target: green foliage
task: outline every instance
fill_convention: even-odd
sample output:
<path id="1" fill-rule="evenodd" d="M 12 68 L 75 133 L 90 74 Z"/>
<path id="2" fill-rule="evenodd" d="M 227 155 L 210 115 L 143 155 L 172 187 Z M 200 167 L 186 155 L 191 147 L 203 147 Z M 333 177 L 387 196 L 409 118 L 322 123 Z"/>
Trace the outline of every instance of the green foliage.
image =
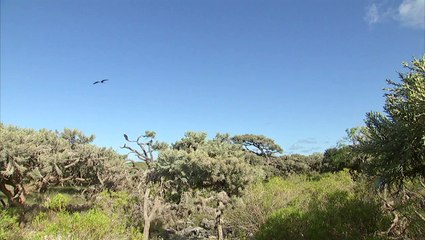
<path id="1" fill-rule="evenodd" d="M 23 239 L 21 235 L 18 221 L 18 217 L 15 212 L 11 209 L 7 209 L 7 210 L 0 209 L 0 240 Z"/>
<path id="2" fill-rule="evenodd" d="M 358 173 L 363 172 L 368 161 L 368 155 L 356 150 L 356 146 L 360 143 L 360 141 L 365 139 L 365 135 L 363 133 L 366 129 L 363 127 L 355 127 L 346 130 L 347 136 L 340 141 L 338 143 L 336 147 L 330 148 L 325 150 L 323 159 L 322 164 L 320 168 L 320 172 L 333 172 L 340 171 L 345 168 L 347 168 Z"/>
<path id="3" fill-rule="evenodd" d="M 77 130 L 66 129 L 62 132 L 56 132 L 44 129 L 37 131 L 30 129 L 24 129 L 12 126 L 4 126 L 0 124 L 0 134 L 2 137 L 0 144 L 1 153 L 0 158 L 0 186 L 3 193 L 7 196 L 10 205 L 24 204 L 25 198 L 25 185 L 32 185 L 32 187 L 41 192 L 45 192 L 50 185 L 85 186 L 96 186 L 99 188 L 116 188 L 119 183 L 126 177 L 122 174 L 126 168 L 123 157 L 120 156 L 111 149 L 100 148 L 90 144 L 93 140 L 95 136 L 86 136 Z"/>
<path id="4" fill-rule="evenodd" d="M 108 215 L 97 209 L 93 209 L 85 213 L 76 213 L 60 212 L 54 215 L 50 215 L 42 214 L 35 219 L 33 225 L 38 230 L 36 234 L 29 239 L 56 239 L 60 238 L 65 239 L 93 239 L 91 240 L 100 239 L 125 239 L 128 234 L 124 224 L 116 217 Z"/>
<path id="5" fill-rule="evenodd" d="M 50 199 L 49 199 L 45 202 L 44 206 L 50 209 L 51 210 L 59 212 L 64 211 L 71 200 L 69 196 L 65 195 L 58 193 L 60 194 L 57 194 Z"/>
<path id="6" fill-rule="evenodd" d="M 397 83 L 390 80 L 386 80 L 390 86 L 385 94 L 386 100 L 384 108 L 386 115 L 375 112 L 371 112 L 367 114 L 366 123 L 366 128 L 363 132 L 365 137 L 360 140 L 360 151 L 368 154 L 372 157 L 370 167 L 371 173 L 375 175 L 380 176 L 382 181 L 389 184 L 401 184 L 404 179 L 419 177 L 425 177 L 425 67 L 425 55 L 420 59 L 414 59 L 410 65 L 404 62 L 404 66 L 408 69 L 408 72 L 399 74 L 401 82 Z"/>
<path id="7" fill-rule="evenodd" d="M 302 206 L 295 204 L 291 206 L 280 209 L 271 216 L 261 228 L 256 238 L 260 240 L 265 239 L 315 239 L 319 240 L 324 239 L 350 239 L 354 240 L 361 239 L 379 239 L 376 235 L 378 231 L 383 230 L 385 219 L 382 215 L 379 208 L 375 203 L 367 202 L 354 198 L 347 192 L 343 191 L 336 191 L 319 200 L 315 199 L 309 202 L 307 210 Z"/>
<path id="8" fill-rule="evenodd" d="M 173 145 L 174 149 L 163 150 L 158 156 L 158 160 L 154 168 L 154 174 L 172 182 L 175 186 L 176 194 L 178 195 L 190 189 L 202 188 L 211 190 L 216 192 L 225 191 L 229 194 L 239 194 L 243 187 L 254 180 L 260 174 L 244 160 L 245 153 L 239 146 L 232 143 L 223 135 L 219 135 L 215 138 L 211 140 L 207 140 L 205 134 L 188 132 L 184 138 Z"/>
<path id="9" fill-rule="evenodd" d="M 243 196 L 225 216 L 232 226 L 236 226 L 240 238 L 255 234 L 259 234 L 260 239 L 304 239 L 296 234 L 316 233 L 323 237 L 331 232 L 334 224 L 332 219 L 344 218 L 344 211 L 348 214 L 352 213 L 351 219 L 346 219 L 339 228 L 345 230 L 363 226 L 354 218 L 359 217 L 378 231 L 383 217 L 376 202 L 366 197 L 364 193 L 356 194 L 357 183 L 352 180 L 347 170 L 333 174 L 297 175 L 293 175 L 285 179 L 275 178 L 264 184 L 259 183 L 246 189 Z M 373 235 L 373 231 L 360 230 L 363 236 Z M 366 219 L 372 208 L 375 212 L 374 219 Z M 292 237 L 284 238 L 275 238 L 279 235 Z M 307 219 L 311 222 L 302 222 Z M 363 219 L 361 214 L 365 215 Z M 329 239 L 325 237 L 320 239 Z M 320 231 L 315 228 L 320 228 Z"/>
<path id="10" fill-rule="evenodd" d="M 101 208 L 105 210 L 111 210 L 112 212 L 116 212 L 120 210 L 124 209 L 130 205 L 133 200 L 130 194 L 124 191 L 119 191 L 115 192 L 109 191 L 103 191 L 97 196 L 96 205 Z"/>
<path id="11" fill-rule="evenodd" d="M 410 64 L 402 63 L 408 72 L 399 74 L 400 82 L 386 80 L 389 86 L 386 90 L 385 96 L 386 100 L 384 107 L 385 114 L 376 112 L 368 113 L 365 121 L 366 127 L 360 130 L 360 134 L 355 135 L 356 149 L 359 153 L 368 155 L 366 173 L 375 178 L 376 186 L 381 192 L 383 202 L 387 207 L 387 211 L 395 217 L 388 231 L 393 237 L 414 238 L 424 235 L 425 219 L 424 207 L 425 197 L 424 191 L 425 167 L 425 55 L 420 59 L 414 59 Z"/>
<path id="12" fill-rule="evenodd" d="M 70 129 L 66 128 L 62 131 L 64 132 L 60 132 L 56 131 L 57 136 L 65 140 L 71 144 L 71 145 L 86 144 L 90 143 L 94 141 L 95 137 L 94 135 L 87 136 L 83 133 L 80 131 L 76 129 Z"/>
<path id="13" fill-rule="evenodd" d="M 203 188 L 219 192 L 220 191 L 225 191 L 231 194 L 238 194 L 246 184 L 252 181 L 255 176 L 254 169 L 242 159 L 234 157 L 228 157 L 224 159 L 209 157 L 206 152 L 198 152 L 189 153 L 173 150 L 162 152 L 155 170 L 159 175 L 176 183 L 178 188 L 182 191 L 195 188 Z"/>
<path id="14" fill-rule="evenodd" d="M 141 211 L 138 209 L 137 200 L 132 194 L 138 194 L 136 193 L 131 193 L 124 191 L 104 191 L 98 194 L 94 203 L 96 208 L 101 209 L 105 213 L 111 216 L 115 216 L 121 220 L 127 227 L 142 227 Z"/>
<path id="15" fill-rule="evenodd" d="M 43 206 L 48 208 L 49 203 L 57 194 L 61 194 L 65 198 L 67 202 L 67 206 L 85 205 L 90 203 L 89 199 L 87 199 L 81 194 L 85 187 L 81 187 L 63 186 L 65 187 L 58 186 L 54 186 L 49 188 L 46 192 L 42 192 L 30 191 L 27 193 L 26 204 L 28 206 Z"/>
<path id="16" fill-rule="evenodd" d="M 236 144 L 240 144 L 245 147 L 245 149 L 252 152 L 264 157 L 270 157 L 274 155 L 275 154 L 282 153 L 283 149 L 271 139 L 264 136 L 265 135 L 244 134 L 242 135 L 237 135 L 233 137 L 232 138 L 232 142 L 233 140 Z"/>
<path id="17" fill-rule="evenodd" d="M 351 165 L 351 150 L 350 146 L 341 146 L 343 147 L 335 148 L 330 148 L 325 150 L 323 161 L 323 165 L 321 171 L 324 172 L 333 172 L 340 171 L 345 168 L 349 168 Z"/>
<path id="18" fill-rule="evenodd" d="M 34 208 L 35 212 L 31 213 L 34 217 L 27 218 L 28 222 L 25 233 L 26 239 L 142 239 L 142 235 L 137 224 L 133 224 L 132 214 L 135 209 L 132 208 L 134 202 L 132 197 L 127 192 L 113 192 L 104 191 L 97 195 L 94 205 L 86 206 L 67 204 L 74 202 L 70 195 L 65 195 L 60 193 L 55 195 L 46 201 L 44 205 L 54 211 L 45 211 L 41 208 Z"/>
<path id="19" fill-rule="evenodd" d="M 271 158 L 269 164 L 265 166 L 268 176 L 287 176 L 291 174 L 305 174 L 315 172 L 320 172 L 323 156 L 322 154 L 317 153 L 313 154 L 307 156 L 298 154 L 287 155 L 274 158 Z"/>
<path id="20" fill-rule="evenodd" d="M 184 138 L 183 138 L 179 141 L 176 142 L 172 145 L 173 149 L 180 150 L 188 152 L 196 151 L 198 148 L 206 142 L 207 134 L 203 132 L 193 132 L 189 131 L 191 132 L 186 132 Z"/>

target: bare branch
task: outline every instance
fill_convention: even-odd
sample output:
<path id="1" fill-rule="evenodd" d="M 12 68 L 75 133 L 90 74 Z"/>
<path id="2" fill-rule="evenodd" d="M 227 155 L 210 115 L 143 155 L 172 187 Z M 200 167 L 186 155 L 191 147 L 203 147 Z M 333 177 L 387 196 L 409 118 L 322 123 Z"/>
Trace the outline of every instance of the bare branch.
<path id="1" fill-rule="evenodd" d="M 153 161 L 154 159 L 153 154 L 153 150 L 150 143 L 149 145 L 148 143 L 148 150 L 150 157 L 150 161 Z"/>
<path id="2" fill-rule="evenodd" d="M 124 148 L 130 150 L 131 152 L 136 154 L 136 158 L 137 156 L 140 160 L 145 161 L 146 161 L 146 159 L 148 158 L 144 157 L 144 155 L 137 150 L 131 147 L 125 145 L 122 147 L 120 148 Z"/>
<path id="3" fill-rule="evenodd" d="M 70 180 L 74 177 L 72 176 L 69 177 L 60 179 L 58 180 L 62 183 L 66 181 Z"/>
<path id="4" fill-rule="evenodd" d="M 98 173 L 96 174 L 99 181 L 100 181 L 101 185 L 104 185 L 104 179 L 103 181 L 99 175 L 99 173 Z"/>
<path id="5" fill-rule="evenodd" d="M 423 188 L 425 188 L 425 184 L 422 179 L 419 179 L 419 181 Z"/>
<path id="6" fill-rule="evenodd" d="M 75 161 L 70 164 L 65 166 L 64 169 L 67 169 L 77 164 L 81 159 L 79 158 L 78 157 Z"/>
<path id="7" fill-rule="evenodd" d="M 416 210 L 413 211 L 419 216 L 421 220 L 425 222 L 425 217 L 422 215 Z"/>

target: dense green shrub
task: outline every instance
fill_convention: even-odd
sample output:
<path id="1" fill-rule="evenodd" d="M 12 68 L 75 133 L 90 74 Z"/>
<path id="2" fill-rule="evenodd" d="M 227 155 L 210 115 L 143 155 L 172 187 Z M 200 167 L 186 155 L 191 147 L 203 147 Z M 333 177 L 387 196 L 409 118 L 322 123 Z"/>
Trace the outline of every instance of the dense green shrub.
<path id="1" fill-rule="evenodd" d="M 406 71 L 399 74 L 399 81 L 387 80 L 388 86 L 385 90 L 385 98 L 384 113 L 376 112 L 367 113 L 365 121 L 366 126 L 362 128 L 356 138 L 357 142 L 354 146 L 356 151 L 368 156 L 365 172 L 376 179 L 377 184 L 382 191 L 383 202 L 394 219 L 392 226 L 388 231 L 392 238 L 415 239 L 424 239 L 425 233 L 425 126 L 425 53 L 420 59 L 415 58 L 409 63 L 402 63 Z"/>
<path id="2" fill-rule="evenodd" d="M 218 134 L 213 140 L 207 139 L 206 133 L 188 132 L 185 137 L 173 144 L 173 148 L 161 151 L 153 171 L 154 175 L 163 178 L 173 184 L 176 196 L 172 196 L 172 199 L 178 202 L 183 192 L 195 189 L 207 189 L 210 191 L 219 192 L 224 191 L 229 195 L 239 195 L 245 186 L 258 179 L 262 179 L 263 174 L 261 170 L 251 166 L 245 158 L 246 154 L 240 146 L 231 142 L 228 135 Z"/>
<path id="3" fill-rule="evenodd" d="M 314 197 L 318 197 L 336 189 L 352 189 L 354 184 L 347 171 L 335 174 L 297 175 L 291 175 L 285 179 L 277 177 L 271 179 L 266 183 L 260 183 L 251 186 L 246 189 L 242 198 L 236 201 L 233 208 L 228 211 L 225 218 L 231 223 L 242 236 L 247 236 L 255 234 L 266 221 L 275 211 L 288 206 L 292 203 L 298 202 L 298 204 L 307 206 L 309 201 Z"/>
<path id="4" fill-rule="evenodd" d="M 261 228 L 257 235 L 257 239 L 309 239 L 313 240 L 330 239 L 350 239 L 354 240 L 361 239 L 380 239 L 375 235 L 385 228 L 388 219 L 384 217 L 378 205 L 372 202 L 365 202 L 350 196 L 349 192 L 341 191 L 337 191 L 327 196 L 326 199 L 310 201 L 308 208 L 306 209 L 302 206 L 296 204 L 279 210 L 273 214 Z"/>
<path id="5" fill-rule="evenodd" d="M 360 231 L 361 236 L 373 236 L 374 231 L 380 229 L 384 218 L 376 201 L 367 195 L 364 190 L 360 191 L 359 183 L 353 181 L 348 171 L 344 171 L 332 174 L 294 175 L 285 179 L 279 178 L 273 178 L 269 182 L 252 186 L 246 190 L 244 195 L 225 216 L 230 225 L 235 226 L 240 238 L 248 237 L 257 234 L 259 239 L 312 239 L 311 236 L 306 238 L 307 234 L 322 236 L 321 240 L 333 236 L 333 231 L 345 231 L 347 235 L 342 235 L 335 234 L 336 239 L 346 236 L 358 236 L 356 231 Z M 363 223 L 358 221 L 365 221 L 368 227 L 364 227 Z M 341 226 L 336 222 L 341 220 Z M 372 212 L 373 216 L 369 217 Z"/>
<path id="6" fill-rule="evenodd" d="M 5 126 L 0 122 L 0 133 L 1 137 L 0 146 L 1 151 L 0 158 L 0 191 L 7 197 L 7 206 L 25 206 L 26 195 L 35 192 L 45 193 L 52 186 L 74 186 L 89 187 L 94 190 L 85 193 L 100 191 L 104 189 L 118 189 L 127 181 L 128 167 L 123 157 L 111 149 L 101 148 L 92 144 L 94 136 L 86 136 L 78 130 L 65 129 L 61 132 L 42 129 L 38 131 L 31 129 L 26 129 L 13 126 Z"/>

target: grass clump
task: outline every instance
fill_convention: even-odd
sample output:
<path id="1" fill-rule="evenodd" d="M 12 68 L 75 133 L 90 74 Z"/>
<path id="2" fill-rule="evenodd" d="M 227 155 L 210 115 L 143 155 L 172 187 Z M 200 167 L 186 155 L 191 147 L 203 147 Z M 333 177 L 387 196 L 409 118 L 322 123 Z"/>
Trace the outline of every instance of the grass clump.
<path id="1" fill-rule="evenodd" d="M 40 211 L 32 220 L 31 224 L 27 229 L 27 239 L 39 240 L 44 239 L 83 239 L 87 240 L 118 239 L 142 239 L 142 235 L 139 228 L 133 226 L 129 226 L 123 210 L 129 203 L 130 199 L 127 193 L 119 192 L 111 195 L 104 193 L 100 194 L 98 202 L 88 210 L 78 211 L 72 211 L 72 204 L 68 204 L 73 201 L 68 195 L 59 193 L 48 199 L 43 204 L 48 210 Z"/>
<path id="2" fill-rule="evenodd" d="M 119 219 L 110 216 L 97 209 L 93 209 L 86 212 L 80 213 L 79 212 L 71 213 L 64 211 L 51 215 L 44 213 L 42 213 L 34 219 L 33 227 L 37 229 L 37 233 L 30 239 L 52 239 L 50 238 L 59 239 L 83 239 L 92 240 L 99 239 L 126 239 L 126 229 L 124 225 L 120 223 Z"/>

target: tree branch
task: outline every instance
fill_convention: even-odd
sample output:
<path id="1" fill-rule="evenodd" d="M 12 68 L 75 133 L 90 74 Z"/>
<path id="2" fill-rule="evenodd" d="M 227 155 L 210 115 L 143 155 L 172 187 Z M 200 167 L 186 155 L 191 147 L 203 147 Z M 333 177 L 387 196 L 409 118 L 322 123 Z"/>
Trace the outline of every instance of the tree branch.
<path id="1" fill-rule="evenodd" d="M 416 210 L 413 211 L 419 216 L 421 220 L 425 222 L 425 217 L 422 215 Z"/>
<path id="2" fill-rule="evenodd" d="M 79 158 L 78 157 L 75 161 L 65 166 L 64 169 L 67 169 L 75 165 L 80 161 L 82 160 Z"/>

